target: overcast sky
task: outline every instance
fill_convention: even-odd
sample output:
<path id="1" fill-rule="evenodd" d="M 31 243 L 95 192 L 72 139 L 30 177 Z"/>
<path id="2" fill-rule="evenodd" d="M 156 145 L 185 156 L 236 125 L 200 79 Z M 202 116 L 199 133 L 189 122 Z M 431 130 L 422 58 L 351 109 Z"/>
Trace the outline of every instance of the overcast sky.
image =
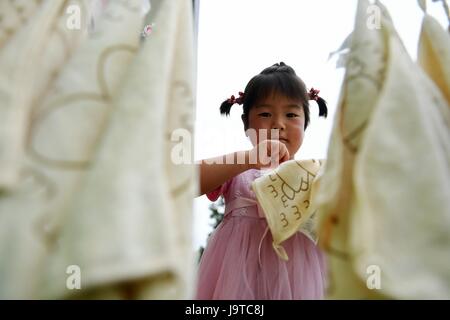
<path id="1" fill-rule="evenodd" d="M 227 118 L 220 116 L 219 109 L 220 103 L 233 94 L 243 91 L 249 79 L 272 64 L 282 61 L 293 67 L 308 87 L 319 88 L 329 107 L 328 119 L 318 118 L 318 110 L 315 104 L 311 103 L 311 123 L 306 131 L 304 142 L 295 159 L 325 158 L 332 123 L 338 98 L 344 70 L 335 68 L 335 60 L 328 61 L 329 53 L 337 49 L 353 28 L 357 1 L 351 0 L 201 0 L 200 7 L 198 50 L 198 78 L 195 132 L 195 160 L 202 159 L 240 150 L 250 149 L 251 145 L 245 136 L 240 118 L 242 107 L 235 105 L 232 109 L 231 116 Z M 412 58 L 416 59 L 416 53 L 421 21 L 423 15 L 415 0 L 384 0 L 399 33 Z M 211 231 L 208 206 L 211 202 L 203 196 L 194 200 L 194 248 L 205 245 L 207 234 Z M 428 11 L 446 27 L 446 18 L 441 4 L 428 2 Z"/>

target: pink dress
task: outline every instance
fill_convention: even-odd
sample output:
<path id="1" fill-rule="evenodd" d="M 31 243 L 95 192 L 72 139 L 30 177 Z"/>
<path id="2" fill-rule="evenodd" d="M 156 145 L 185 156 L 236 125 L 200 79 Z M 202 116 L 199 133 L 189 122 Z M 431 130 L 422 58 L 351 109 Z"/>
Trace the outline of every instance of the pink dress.
<path id="1" fill-rule="evenodd" d="M 206 195 L 212 201 L 217 200 L 220 195 L 224 195 L 225 205 L 225 217 L 208 240 L 207 246 L 200 262 L 198 277 L 197 299 L 297 299 L 322 299 L 325 287 L 325 264 L 323 254 L 311 240 L 301 233 L 297 233 L 282 244 L 289 257 L 288 261 L 281 260 L 272 248 L 272 237 L 259 207 L 256 202 L 255 194 L 251 189 L 251 182 L 262 174 L 260 170 L 252 169 L 242 173 L 231 179 L 215 190 Z"/>

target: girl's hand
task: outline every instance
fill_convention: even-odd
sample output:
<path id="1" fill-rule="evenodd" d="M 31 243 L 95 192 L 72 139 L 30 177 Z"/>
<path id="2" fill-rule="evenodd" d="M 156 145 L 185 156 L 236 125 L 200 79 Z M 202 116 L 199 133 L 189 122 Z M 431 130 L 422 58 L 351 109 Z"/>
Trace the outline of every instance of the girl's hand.
<path id="1" fill-rule="evenodd" d="M 286 145 L 281 142 L 277 140 L 264 140 L 252 149 L 249 152 L 249 161 L 250 167 L 255 169 L 268 168 L 275 168 L 282 163 L 290 159 L 290 155 Z"/>

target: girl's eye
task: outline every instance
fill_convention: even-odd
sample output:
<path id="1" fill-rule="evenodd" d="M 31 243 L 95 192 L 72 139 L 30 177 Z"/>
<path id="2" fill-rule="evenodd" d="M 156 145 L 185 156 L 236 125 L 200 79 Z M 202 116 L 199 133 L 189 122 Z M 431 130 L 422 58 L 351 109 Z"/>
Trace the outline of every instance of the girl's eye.
<path id="1" fill-rule="evenodd" d="M 298 115 L 294 113 L 288 113 L 287 116 L 289 118 L 298 117 Z"/>
<path id="2" fill-rule="evenodd" d="M 259 116 L 264 117 L 269 117 L 270 115 L 270 113 L 266 112 L 262 113 L 260 113 Z"/>

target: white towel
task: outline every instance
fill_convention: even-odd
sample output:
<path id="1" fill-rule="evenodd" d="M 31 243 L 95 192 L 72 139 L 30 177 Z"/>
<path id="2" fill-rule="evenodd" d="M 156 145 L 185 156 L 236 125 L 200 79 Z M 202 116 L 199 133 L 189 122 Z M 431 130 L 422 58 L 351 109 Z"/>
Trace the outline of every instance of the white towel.
<path id="1" fill-rule="evenodd" d="M 423 19 L 421 32 L 419 40 L 418 60 L 423 69 L 438 87 L 446 99 L 450 106 L 450 33 L 444 30 L 441 26 L 432 16 L 425 14 Z"/>
<path id="2" fill-rule="evenodd" d="M 288 256 L 282 246 L 282 243 L 299 231 L 305 234 L 313 241 L 317 243 L 316 227 L 315 222 L 315 205 L 313 199 L 316 190 L 318 186 L 318 181 L 319 171 L 322 165 L 323 161 L 317 160 L 291 160 L 281 164 L 278 168 L 256 179 L 252 184 L 252 188 L 263 211 L 273 238 L 273 245 L 274 249 L 281 259 L 288 260 Z"/>
<path id="3" fill-rule="evenodd" d="M 47 165 L 34 157 L 31 145 L 32 132 L 36 123 L 37 110 L 43 99 L 50 94 L 50 90 L 63 65 L 69 61 L 73 52 L 83 37 L 82 29 L 67 32 L 65 10 L 66 1 L 58 0 L 33 3 L 29 1 L 22 4 L 26 7 L 27 19 L 23 24 L 18 24 L 0 46 L 0 191 L 2 192 L 0 200 L 0 276 L 0 298 L 29 298 L 34 296 L 41 276 L 41 261 L 45 261 L 47 249 L 40 233 L 44 216 L 48 215 L 48 210 L 56 205 L 54 200 L 65 198 L 58 190 L 65 181 L 54 175 L 60 170 L 49 170 Z M 43 139 L 41 144 L 52 145 L 57 149 L 54 139 L 59 135 L 49 131 L 49 139 Z M 12 6 L 7 6 L 8 11 L 2 13 L 9 17 L 15 16 L 16 9 Z M 85 8 L 85 1 L 77 1 L 81 8 Z M 81 10 L 82 17 L 88 12 Z M 1 1 L 3 5 L 11 1 Z"/>
<path id="4" fill-rule="evenodd" d="M 6 191 L 14 189 L 19 182 L 23 156 L 26 151 L 24 145 L 28 137 L 33 105 L 42 98 L 43 91 L 48 90 L 47 86 L 54 80 L 54 76 L 63 63 L 67 61 L 72 51 L 83 35 L 80 29 L 67 32 L 66 26 L 65 5 L 66 1 L 57 0 L 55 1 L 26 1 L 20 4 L 9 1 L 1 1 L 0 8 L 1 19 L 0 28 L 0 169 L 0 191 Z M 79 7 L 84 8 L 84 1 L 78 1 Z M 86 12 L 82 11 L 82 17 Z"/>
<path id="5" fill-rule="evenodd" d="M 193 85 L 192 10 L 190 1 L 153 1 L 149 17 L 155 24 L 154 32 L 143 41 L 141 35 L 146 23 L 141 13 L 141 0 L 110 1 L 94 32 L 75 49 L 71 59 L 60 66 L 54 81 L 48 81 L 39 99 L 31 108 L 29 138 L 18 163 L 21 172 L 14 188 L 0 199 L 0 298 L 157 298 L 161 299 L 188 298 L 192 296 L 194 264 L 191 243 L 192 202 L 197 182 L 193 165 L 175 165 L 170 159 L 170 151 L 179 141 L 171 142 L 171 134 L 176 127 L 192 135 L 193 103 Z M 69 276 L 66 272 L 71 264 L 81 268 L 81 290 L 69 290 L 66 285 Z M 58 10 L 57 18 L 67 19 L 65 10 Z M 60 30 L 64 36 L 72 33 L 66 27 Z M 40 13 L 54 9 L 51 5 L 40 9 Z M 40 70 L 36 64 L 32 64 L 31 74 Z M 37 61 L 36 56 L 28 56 L 26 60 Z M 37 42 L 39 49 L 46 43 Z"/>
<path id="6" fill-rule="evenodd" d="M 369 2 L 365 0 L 359 0 L 355 28 L 352 38 L 345 79 L 337 112 L 325 168 L 317 198 L 320 223 L 320 242 L 329 254 L 330 270 L 328 298 L 359 298 L 384 297 L 404 299 L 450 298 L 450 271 L 448 258 L 450 250 L 450 146 L 450 109 L 443 95 L 418 65 L 411 60 L 402 44 L 384 7 L 377 0 L 376 4 L 381 10 L 381 28 L 371 30 L 366 26 Z"/>

